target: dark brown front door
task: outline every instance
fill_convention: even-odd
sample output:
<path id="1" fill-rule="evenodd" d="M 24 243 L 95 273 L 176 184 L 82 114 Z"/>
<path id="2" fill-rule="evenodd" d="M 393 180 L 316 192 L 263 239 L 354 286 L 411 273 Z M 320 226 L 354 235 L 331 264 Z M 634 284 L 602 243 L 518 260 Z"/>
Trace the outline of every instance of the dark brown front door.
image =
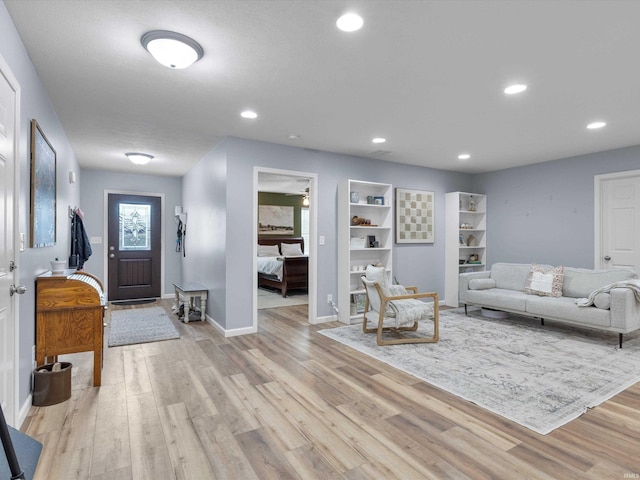
<path id="1" fill-rule="evenodd" d="M 108 300 L 122 300 L 161 297 L 161 197 L 121 194 L 108 194 Z"/>

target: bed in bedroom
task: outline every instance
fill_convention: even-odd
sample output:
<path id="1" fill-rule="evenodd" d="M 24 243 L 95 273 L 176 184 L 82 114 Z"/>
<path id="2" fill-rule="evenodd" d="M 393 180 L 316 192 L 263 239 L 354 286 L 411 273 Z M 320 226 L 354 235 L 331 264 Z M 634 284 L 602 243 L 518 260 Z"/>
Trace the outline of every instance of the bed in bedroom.
<path id="1" fill-rule="evenodd" d="M 288 291 L 295 289 L 308 289 L 308 256 L 304 255 L 304 240 L 300 237 L 282 237 L 278 238 L 258 237 L 258 287 L 266 286 L 280 290 L 283 297 L 287 296 Z"/>

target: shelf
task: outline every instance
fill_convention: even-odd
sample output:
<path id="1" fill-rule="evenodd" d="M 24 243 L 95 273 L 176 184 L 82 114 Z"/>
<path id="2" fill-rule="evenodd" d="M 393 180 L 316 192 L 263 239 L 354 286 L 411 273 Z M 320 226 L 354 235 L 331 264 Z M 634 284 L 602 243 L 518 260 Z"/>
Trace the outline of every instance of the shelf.
<path id="1" fill-rule="evenodd" d="M 353 321 L 362 322 L 362 315 L 350 316 L 350 295 L 365 293 L 360 277 L 365 275 L 365 270 L 350 270 L 355 266 L 363 266 L 371 264 L 380 264 L 385 267 L 389 279 L 392 279 L 393 243 L 394 236 L 393 189 L 391 184 L 354 180 L 348 180 L 338 186 L 338 295 L 339 321 L 348 324 Z M 382 197 L 385 204 L 367 203 L 367 197 Z M 369 224 L 352 225 L 353 216 L 368 220 Z M 377 248 L 369 248 L 368 237 L 375 237 Z M 358 192 L 359 202 L 350 202 L 352 192 Z"/>
<path id="2" fill-rule="evenodd" d="M 487 255 L 487 196 L 483 194 L 467 192 L 450 192 L 445 194 L 445 292 L 444 301 L 447 306 L 456 307 L 460 306 L 459 287 L 460 274 L 467 271 L 471 272 L 484 271 L 488 262 Z M 475 204 L 475 209 L 471 211 L 467 208 L 472 197 Z M 462 261 L 468 261 L 470 257 L 476 259 L 481 263 L 458 263 Z M 467 241 L 471 236 L 476 245 L 468 245 Z M 461 227 L 464 225 L 469 228 Z"/>
<path id="3" fill-rule="evenodd" d="M 388 204 L 382 205 L 373 204 L 361 203 L 350 203 L 351 208 L 352 207 L 357 207 L 376 208 L 391 208 L 391 205 L 386 205 Z"/>
<path id="4" fill-rule="evenodd" d="M 385 230 L 389 230 L 390 228 L 391 227 L 386 227 L 375 225 L 363 225 L 353 226 L 353 225 L 349 227 L 352 229 L 370 229 Z"/>

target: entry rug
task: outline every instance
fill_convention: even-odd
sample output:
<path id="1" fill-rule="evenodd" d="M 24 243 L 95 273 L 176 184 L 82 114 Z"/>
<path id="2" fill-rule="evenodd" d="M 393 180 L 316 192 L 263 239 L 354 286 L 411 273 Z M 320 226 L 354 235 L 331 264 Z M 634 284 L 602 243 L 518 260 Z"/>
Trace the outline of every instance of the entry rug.
<path id="1" fill-rule="evenodd" d="M 539 320 L 512 315 L 506 319 L 484 319 L 475 308 L 468 317 L 460 310 L 440 311 L 440 341 L 436 344 L 414 344 L 377 346 L 375 334 L 363 334 L 361 324 L 322 330 L 322 334 L 488 410 L 544 435 L 580 416 L 585 412 L 640 381 L 640 332 L 626 334 L 622 349 L 618 348 L 618 334 L 561 326 L 548 321 L 545 326 L 541 326 Z M 432 322 L 421 323 L 418 333 L 432 331 Z"/>
<path id="2" fill-rule="evenodd" d="M 143 343 L 180 338 L 179 333 L 164 309 L 160 307 L 144 308 L 111 311 L 111 318 L 110 332 L 108 342 L 109 347 Z"/>

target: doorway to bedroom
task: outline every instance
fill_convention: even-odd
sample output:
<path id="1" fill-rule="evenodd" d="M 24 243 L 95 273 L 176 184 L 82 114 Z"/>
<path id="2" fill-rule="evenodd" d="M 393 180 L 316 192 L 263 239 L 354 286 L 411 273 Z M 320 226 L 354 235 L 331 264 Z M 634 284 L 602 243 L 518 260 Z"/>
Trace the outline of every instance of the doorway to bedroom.
<path id="1" fill-rule="evenodd" d="M 312 173 L 260 168 L 256 167 L 254 176 L 255 184 L 255 235 L 256 241 L 255 270 L 254 320 L 257 328 L 258 311 L 263 312 L 295 306 L 298 313 L 306 316 L 311 324 L 315 315 L 317 302 L 315 285 L 316 277 L 316 248 L 314 236 L 316 212 L 314 197 L 317 175 Z"/>

